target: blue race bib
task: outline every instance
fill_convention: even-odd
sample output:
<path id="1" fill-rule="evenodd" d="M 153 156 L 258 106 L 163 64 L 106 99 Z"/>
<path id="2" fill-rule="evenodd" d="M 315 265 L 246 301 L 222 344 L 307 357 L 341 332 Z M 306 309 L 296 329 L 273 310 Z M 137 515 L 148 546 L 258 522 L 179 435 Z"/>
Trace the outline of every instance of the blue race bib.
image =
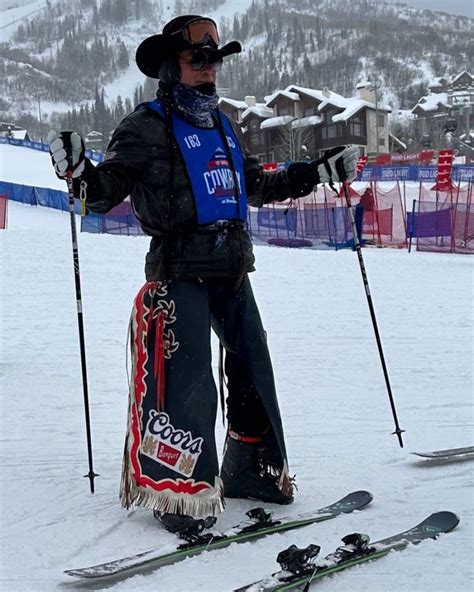
<path id="1" fill-rule="evenodd" d="M 219 220 L 238 220 L 245 221 L 247 213 L 247 200 L 245 188 L 243 155 L 231 124 L 225 114 L 221 114 L 225 139 L 217 128 L 209 129 L 197 128 L 173 111 L 172 116 L 173 132 L 185 164 L 192 189 L 199 226 L 214 223 Z M 156 99 L 144 104 L 165 118 L 165 109 L 160 100 Z M 233 163 L 227 158 L 230 152 Z M 228 151 L 224 148 L 227 141 Z M 235 176 L 232 169 L 232 164 L 235 171 Z M 237 189 L 235 185 L 235 178 L 237 182 Z"/>

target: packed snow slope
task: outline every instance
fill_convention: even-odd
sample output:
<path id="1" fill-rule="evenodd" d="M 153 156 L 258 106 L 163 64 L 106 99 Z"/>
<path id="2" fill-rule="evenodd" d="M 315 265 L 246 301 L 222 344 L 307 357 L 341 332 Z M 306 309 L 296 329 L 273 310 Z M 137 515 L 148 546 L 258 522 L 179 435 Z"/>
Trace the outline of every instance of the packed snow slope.
<path id="1" fill-rule="evenodd" d="M 417 460 L 409 452 L 473 445 L 472 257 L 408 252 L 388 249 L 363 249 L 365 260 L 405 444 L 401 450 L 395 437 L 387 396 L 356 256 L 352 251 L 305 251 L 256 246 L 257 270 L 251 278 L 269 339 L 286 434 L 291 468 L 299 487 L 293 507 L 275 507 L 277 517 L 329 503 L 350 491 L 363 488 L 373 491 L 374 501 L 366 510 L 298 531 L 196 557 L 145 576 L 135 576 L 109 587 L 117 592 L 160 591 L 227 592 L 276 570 L 276 552 L 291 545 L 321 544 L 323 556 L 338 546 L 341 537 L 351 532 L 368 532 L 374 541 L 414 525 L 433 511 L 451 510 L 459 514 L 462 524 L 453 533 L 318 582 L 319 592 L 432 592 L 458 592 L 473 589 L 473 462 L 429 462 Z M 88 565 L 169 544 L 175 537 L 163 531 L 146 509 L 127 512 L 119 507 L 118 494 L 127 405 L 126 342 L 127 324 L 132 301 L 143 282 L 143 259 L 148 247 L 147 238 L 81 234 L 79 240 L 95 469 L 98 474 L 95 496 L 89 493 L 87 460 L 69 220 L 68 214 L 11 202 L 9 206 L 9 229 L 0 232 L 0 281 L 2 370 L 0 428 L 1 590 L 7 592 L 45 592 L 78 589 L 62 570 Z M 231 499 L 217 524 L 222 530 L 237 522 L 256 502 Z M 24 183 L 30 185 L 28 161 L 33 151 L 23 150 Z M 221 449 L 225 430 L 217 425 L 218 442 Z M 12 170 L 17 162 L 7 161 L 1 171 Z"/>

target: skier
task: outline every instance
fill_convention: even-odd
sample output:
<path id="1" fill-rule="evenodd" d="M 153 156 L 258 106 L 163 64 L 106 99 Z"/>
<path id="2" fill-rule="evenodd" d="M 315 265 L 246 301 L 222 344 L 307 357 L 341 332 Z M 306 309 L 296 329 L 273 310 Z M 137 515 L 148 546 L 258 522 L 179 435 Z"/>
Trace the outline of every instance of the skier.
<path id="1" fill-rule="evenodd" d="M 245 227 L 247 204 L 260 207 L 266 203 L 305 196 L 319 183 L 355 179 L 358 149 L 336 147 L 318 161 L 292 163 L 287 170 L 268 173 L 245 149 L 240 131 L 218 108 L 215 79 L 225 57 L 242 51 L 236 40 L 221 47 L 217 27 L 211 18 L 188 14 L 171 20 L 160 33 L 144 40 L 137 49 L 136 62 L 143 74 L 160 80 L 156 100 L 138 105 L 117 127 L 111 139 L 104 161 L 95 168 L 84 155 L 84 143 L 77 132 L 49 132 L 50 152 L 57 175 L 63 179 L 72 170 L 75 192 L 86 191 L 86 209 L 104 214 L 130 195 L 133 209 L 144 231 L 152 237 L 145 265 L 146 282 L 135 298 L 130 323 L 132 369 L 127 430 L 122 475 L 121 497 L 124 508 L 136 504 L 151 508 L 168 529 L 177 530 L 191 517 L 215 516 L 224 508 L 224 498 L 256 498 L 268 503 L 287 504 L 293 502 L 293 489 L 267 341 L 247 274 L 255 269 L 251 241 Z M 214 434 L 217 408 L 217 391 L 211 368 L 210 332 L 211 326 L 225 350 L 223 371 L 227 379 L 227 438 L 220 472 Z"/>

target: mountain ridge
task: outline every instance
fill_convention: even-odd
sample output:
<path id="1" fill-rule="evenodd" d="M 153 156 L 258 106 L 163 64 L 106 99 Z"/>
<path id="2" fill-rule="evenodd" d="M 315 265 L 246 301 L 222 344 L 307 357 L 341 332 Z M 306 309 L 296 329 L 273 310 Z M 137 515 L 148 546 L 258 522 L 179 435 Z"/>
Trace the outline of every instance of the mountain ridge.
<path id="1" fill-rule="evenodd" d="M 43 118 L 53 124 L 66 111 L 96 108 L 98 100 L 112 111 L 108 127 L 138 100 L 153 97 L 156 81 L 141 76 L 134 62 L 134 52 L 141 39 L 160 30 L 165 21 L 180 13 L 208 14 L 217 18 L 223 40 L 240 39 L 244 49 L 242 54 L 228 58 L 219 76 L 219 86 L 225 95 L 239 99 L 249 94 L 261 98 L 291 84 L 320 89 L 326 87 L 345 96 L 353 96 L 358 80 L 369 79 L 380 87 L 381 99 L 396 109 L 411 109 L 436 77 L 450 77 L 469 67 L 473 60 L 473 39 L 474 19 L 413 8 L 401 3 L 393 4 L 363 0 L 240 0 L 229 1 L 209 0 L 174 1 L 152 0 L 80 0 L 73 5 L 63 0 L 46 0 L 44 10 L 33 17 L 21 20 L 9 43 L 0 43 L 0 68 L 4 81 L 4 91 L 0 103 L 0 119 L 30 119 L 30 127 L 37 118 L 38 103 L 43 104 Z M 123 81 L 123 90 L 117 94 L 118 81 Z"/>

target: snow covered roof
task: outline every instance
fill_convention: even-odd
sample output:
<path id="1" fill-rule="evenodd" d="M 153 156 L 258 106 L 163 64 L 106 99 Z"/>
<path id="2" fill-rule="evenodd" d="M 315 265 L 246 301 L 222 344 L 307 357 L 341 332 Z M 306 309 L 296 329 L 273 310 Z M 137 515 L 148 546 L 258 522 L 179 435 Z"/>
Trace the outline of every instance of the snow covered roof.
<path id="1" fill-rule="evenodd" d="M 327 102 L 329 101 L 333 104 L 347 100 L 343 96 L 329 90 L 323 91 L 295 85 L 291 85 L 287 87 L 286 91 L 305 94 L 322 102 Z"/>
<path id="2" fill-rule="evenodd" d="M 295 102 L 300 100 L 300 98 L 298 94 L 294 92 L 290 92 L 288 89 L 290 88 L 289 86 L 288 88 L 284 90 L 279 90 L 274 93 L 270 95 L 265 97 L 265 101 L 266 105 L 270 106 L 272 102 L 274 102 L 278 97 L 282 96 L 288 98 L 293 101 Z"/>
<path id="3" fill-rule="evenodd" d="M 398 144 L 404 149 L 406 150 L 407 149 L 407 145 L 393 134 L 389 132 L 388 133 L 389 137 L 393 139 L 392 140 Z"/>
<path id="4" fill-rule="evenodd" d="M 219 104 L 226 103 L 240 110 L 244 110 L 248 108 L 249 105 L 248 105 L 246 101 L 243 101 L 231 99 L 226 97 L 223 97 L 219 99 Z"/>
<path id="5" fill-rule="evenodd" d="M 246 119 L 250 114 L 254 114 L 259 117 L 264 118 L 272 117 L 274 114 L 273 110 L 267 107 L 263 104 L 258 104 L 253 107 L 248 107 L 242 114 L 242 120 Z"/>
<path id="6" fill-rule="evenodd" d="M 23 140 L 27 138 L 27 130 L 11 129 L 8 133 L 9 137 L 13 138 L 14 139 Z M 2 134 L 5 135 L 5 132 Z"/>
<path id="7" fill-rule="evenodd" d="M 303 117 L 304 118 L 295 119 L 292 124 L 292 127 L 295 128 L 306 127 L 310 126 L 317 125 L 322 122 L 322 118 L 318 116 L 314 115 L 313 116 Z"/>
<path id="8" fill-rule="evenodd" d="M 414 111 L 418 108 L 424 111 L 433 111 L 438 109 L 440 104 L 447 107 L 449 106 L 448 99 L 448 94 L 444 92 L 442 93 L 430 93 L 419 100 L 417 104 L 412 111 Z"/>
<path id="9" fill-rule="evenodd" d="M 455 84 L 459 79 L 465 75 L 469 76 L 469 77 L 472 81 L 473 77 L 468 71 L 465 70 L 463 71 L 455 77 L 453 78 L 452 83 L 453 84 Z"/>
<path id="10" fill-rule="evenodd" d="M 265 129 L 287 125 L 291 122 L 291 127 L 294 128 L 308 127 L 309 126 L 316 125 L 322 122 L 322 118 L 318 116 L 310 116 L 302 118 L 295 118 L 290 115 L 272 117 L 265 120 L 261 123 L 260 128 Z"/>
<path id="11" fill-rule="evenodd" d="M 374 109 L 375 107 L 374 103 L 363 100 L 356 97 L 345 99 L 345 107 L 342 112 L 332 116 L 332 122 L 342 121 L 346 121 L 355 114 L 363 108 L 367 108 Z M 381 106 L 377 106 L 378 111 L 391 111 L 390 107 Z M 318 108 L 320 109 L 324 106 L 322 105 Z"/>
<path id="12" fill-rule="evenodd" d="M 321 111 L 328 105 L 343 109 L 342 113 L 333 116 L 332 121 L 341 121 L 346 120 L 355 114 L 356 112 L 365 107 L 374 109 L 376 104 L 361 99 L 357 97 L 353 97 L 347 98 L 339 94 L 326 89 L 324 91 L 292 85 L 285 90 L 293 91 L 304 94 L 313 98 L 321 102 L 320 103 L 317 110 Z M 392 111 L 389 107 L 378 104 L 378 110 L 383 111 Z"/>
<path id="13" fill-rule="evenodd" d="M 263 121 L 260 126 L 261 129 L 265 129 L 282 126 L 289 124 L 294 118 L 293 116 L 289 115 L 285 115 L 283 116 L 271 117 Z"/>
<path id="14" fill-rule="evenodd" d="M 430 90 L 431 89 L 435 89 L 442 88 L 446 82 L 446 81 L 440 78 L 441 77 L 436 77 L 429 85 Z"/>

